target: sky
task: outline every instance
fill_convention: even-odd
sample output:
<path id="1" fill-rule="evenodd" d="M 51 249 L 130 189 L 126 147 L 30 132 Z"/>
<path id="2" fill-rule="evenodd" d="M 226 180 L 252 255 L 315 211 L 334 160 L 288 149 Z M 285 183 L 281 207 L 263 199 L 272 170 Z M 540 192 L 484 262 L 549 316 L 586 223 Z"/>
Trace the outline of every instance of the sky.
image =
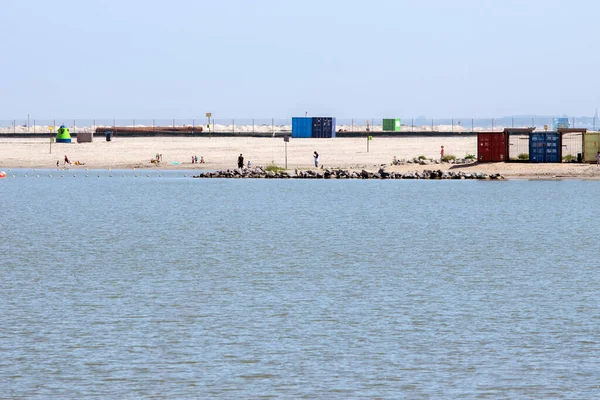
<path id="1" fill-rule="evenodd" d="M 219 117 L 260 118 L 318 115 L 348 117 L 496 117 L 512 115 L 591 116 L 600 104 L 600 2 L 576 0 L 301 0 L 169 0 L 89 0 L 1 0 L 0 47 L 0 119 L 31 118 L 195 118 L 210 112 Z"/>

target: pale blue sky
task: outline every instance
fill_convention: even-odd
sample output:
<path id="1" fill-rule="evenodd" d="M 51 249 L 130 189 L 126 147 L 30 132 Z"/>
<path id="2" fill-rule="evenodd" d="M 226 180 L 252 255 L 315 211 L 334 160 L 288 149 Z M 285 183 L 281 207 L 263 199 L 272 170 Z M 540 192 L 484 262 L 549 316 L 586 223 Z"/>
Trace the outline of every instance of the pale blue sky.
<path id="1" fill-rule="evenodd" d="M 222 117 L 286 117 L 305 114 L 344 117 L 420 116 L 437 117 L 492 117 L 523 114 L 590 116 L 600 104 L 600 2 L 575 0 L 445 0 L 393 1 L 319 0 L 288 1 L 280 0 L 156 1 L 4 0 L 0 28 L 0 119 L 31 117 L 114 118 L 198 118 L 208 111 Z"/>

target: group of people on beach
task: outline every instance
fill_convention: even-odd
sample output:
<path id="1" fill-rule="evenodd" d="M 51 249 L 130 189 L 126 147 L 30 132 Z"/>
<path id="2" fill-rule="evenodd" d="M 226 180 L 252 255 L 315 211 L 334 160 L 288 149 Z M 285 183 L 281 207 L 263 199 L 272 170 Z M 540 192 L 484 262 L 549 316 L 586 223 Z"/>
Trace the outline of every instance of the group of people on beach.
<path id="1" fill-rule="evenodd" d="M 206 163 L 202 155 L 199 160 L 198 157 L 194 155 L 194 156 L 191 157 L 191 160 L 192 164 L 198 163 L 202 164 Z"/>

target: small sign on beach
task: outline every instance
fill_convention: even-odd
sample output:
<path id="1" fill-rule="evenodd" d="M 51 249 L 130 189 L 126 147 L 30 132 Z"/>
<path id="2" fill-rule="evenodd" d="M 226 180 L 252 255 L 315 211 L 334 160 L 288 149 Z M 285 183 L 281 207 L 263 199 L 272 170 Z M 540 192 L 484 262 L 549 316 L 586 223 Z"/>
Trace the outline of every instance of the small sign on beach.
<path id="1" fill-rule="evenodd" d="M 52 132 L 54 131 L 54 126 L 49 126 L 49 131 Z"/>
<path id="2" fill-rule="evenodd" d="M 212 113 L 206 113 L 206 117 L 209 118 L 212 116 Z"/>

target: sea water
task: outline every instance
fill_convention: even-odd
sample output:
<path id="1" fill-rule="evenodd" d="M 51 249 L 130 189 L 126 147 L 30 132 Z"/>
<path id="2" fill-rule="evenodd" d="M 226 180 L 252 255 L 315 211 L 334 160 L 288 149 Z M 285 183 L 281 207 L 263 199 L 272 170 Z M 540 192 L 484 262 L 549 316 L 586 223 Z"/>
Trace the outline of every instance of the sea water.
<path id="1" fill-rule="evenodd" d="M 0 183 L 0 397 L 49 398 L 326 398 L 598 398 L 600 394 L 600 294 L 598 206 L 600 182 L 588 181 L 336 181 L 191 179 L 192 172 L 16 170 Z"/>

